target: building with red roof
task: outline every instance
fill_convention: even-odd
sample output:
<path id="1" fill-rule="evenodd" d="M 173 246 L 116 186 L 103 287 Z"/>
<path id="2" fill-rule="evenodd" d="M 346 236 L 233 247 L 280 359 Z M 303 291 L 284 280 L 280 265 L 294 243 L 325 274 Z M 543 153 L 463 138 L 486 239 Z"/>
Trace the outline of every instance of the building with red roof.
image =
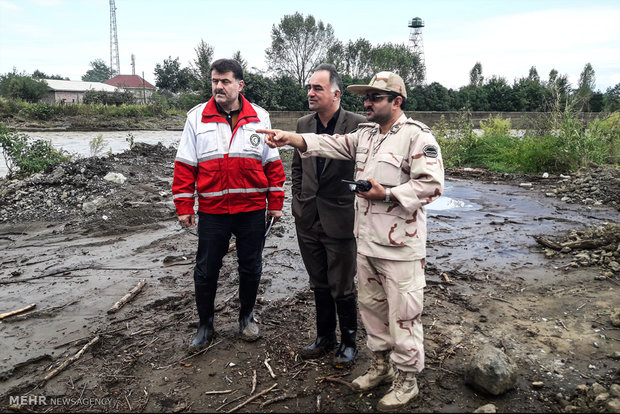
<path id="1" fill-rule="evenodd" d="M 117 75 L 112 78 L 104 82 L 103 83 L 125 90 L 130 91 L 135 97 L 137 102 L 146 104 L 157 88 L 151 84 L 140 76 L 136 75 Z"/>

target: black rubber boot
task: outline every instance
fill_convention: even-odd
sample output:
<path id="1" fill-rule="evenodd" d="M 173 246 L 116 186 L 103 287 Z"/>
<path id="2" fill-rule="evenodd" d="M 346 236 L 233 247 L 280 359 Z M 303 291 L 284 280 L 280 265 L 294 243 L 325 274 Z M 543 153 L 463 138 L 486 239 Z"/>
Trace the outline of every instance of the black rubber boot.
<path id="1" fill-rule="evenodd" d="M 334 368 L 348 368 L 353 364 L 356 353 L 357 312 L 357 304 L 355 294 L 348 297 L 336 300 L 336 304 L 338 315 L 341 334 L 341 341 L 335 354 L 333 361 Z"/>
<path id="2" fill-rule="evenodd" d="M 306 359 L 317 358 L 332 350 L 338 342 L 335 334 L 336 322 L 336 310 L 334 301 L 329 290 L 325 289 L 314 289 L 316 314 L 317 336 L 314 342 L 304 347 L 300 351 L 300 356 Z"/>
<path id="3" fill-rule="evenodd" d="M 195 294 L 198 313 L 200 321 L 199 323 L 199 327 L 189 348 L 189 352 L 192 353 L 198 352 L 208 346 L 212 341 L 215 336 L 214 323 L 214 305 L 216 290 L 214 287 L 208 284 L 195 284 Z"/>
<path id="4" fill-rule="evenodd" d="M 239 295 L 240 303 L 239 326 L 240 338 L 248 342 L 252 342 L 258 340 L 260 337 L 260 333 L 259 328 L 254 319 L 253 315 L 253 311 L 260 281 L 249 281 L 245 280 L 240 280 Z"/>

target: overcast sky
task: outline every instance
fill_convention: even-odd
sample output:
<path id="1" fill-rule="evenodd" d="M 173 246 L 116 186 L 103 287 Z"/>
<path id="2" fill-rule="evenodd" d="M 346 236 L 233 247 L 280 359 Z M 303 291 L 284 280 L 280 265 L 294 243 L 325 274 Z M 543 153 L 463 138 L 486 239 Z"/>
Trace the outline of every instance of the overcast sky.
<path id="1" fill-rule="evenodd" d="M 437 82 L 448 88 L 457 89 L 468 84 L 470 71 L 477 61 L 481 63 L 484 77 L 501 76 L 511 82 L 526 75 L 534 65 L 543 81 L 552 69 L 568 77 L 572 85 L 576 86 L 584 66 L 590 62 L 596 74 L 596 89 L 602 92 L 620 82 L 620 0 L 614 0 L 425 0 L 347 1 L 236 0 L 231 2 L 204 0 L 115 0 L 121 74 L 132 74 L 131 55 L 135 54 L 136 72 L 155 84 L 154 67 L 168 57 L 179 58 L 183 68 L 196 58 L 195 48 L 201 39 L 214 48 L 215 58 L 230 57 L 239 50 L 250 66 L 265 70 L 265 50 L 271 45 L 271 28 L 279 23 L 284 15 L 300 12 L 332 25 L 336 38 L 344 42 L 365 37 L 375 46 L 387 42 L 408 44 L 410 35 L 409 21 L 416 16 L 422 18 L 426 24 L 422 31 L 428 83 Z M 78 81 L 90 68 L 90 62 L 99 58 L 110 66 L 110 13 L 108 0 L 0 0 L 0 75 L 16 70 L 30 74 L 37 69 L 49 75 L 59 75 Z"/>

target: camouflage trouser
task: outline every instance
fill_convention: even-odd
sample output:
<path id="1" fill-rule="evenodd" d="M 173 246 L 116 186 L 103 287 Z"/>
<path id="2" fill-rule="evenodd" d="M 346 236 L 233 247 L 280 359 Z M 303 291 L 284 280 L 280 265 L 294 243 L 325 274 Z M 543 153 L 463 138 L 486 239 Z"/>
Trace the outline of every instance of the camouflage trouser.
<path id="1" fill-rule="evenodd" d="M 358 291 L 359 309 L 367 334 L 367 346 L 372 351 L 392 350 L 391 358 L 397 368 L 403 371 L 421 372 L 424 366 L 423 329 L 421 319 L 423 307 L 423 289 L 426 285 L 422 260 L 412 261 L 398 261 L 375 258 L 357 254 Z"/>

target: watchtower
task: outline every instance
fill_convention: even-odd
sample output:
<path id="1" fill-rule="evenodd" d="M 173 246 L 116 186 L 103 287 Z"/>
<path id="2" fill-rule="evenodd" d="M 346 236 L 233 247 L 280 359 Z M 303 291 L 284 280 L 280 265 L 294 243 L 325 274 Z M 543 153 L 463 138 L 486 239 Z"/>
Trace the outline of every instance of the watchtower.
<path id="1" fill-rule="evenodd" d="M 419 58 L 419 67 L 414 72 L 414 82 L 416 85 L 420 85 L 424 82 L 426 74 L 424 51 L 422 33 L 422 29 L 424 26 L 424 21 L 418 17 L 414 17 L 409 23 L 408 27 L 411 28 L 409 41 L 410 45 L 409 46 L 414 54 Z"/>

